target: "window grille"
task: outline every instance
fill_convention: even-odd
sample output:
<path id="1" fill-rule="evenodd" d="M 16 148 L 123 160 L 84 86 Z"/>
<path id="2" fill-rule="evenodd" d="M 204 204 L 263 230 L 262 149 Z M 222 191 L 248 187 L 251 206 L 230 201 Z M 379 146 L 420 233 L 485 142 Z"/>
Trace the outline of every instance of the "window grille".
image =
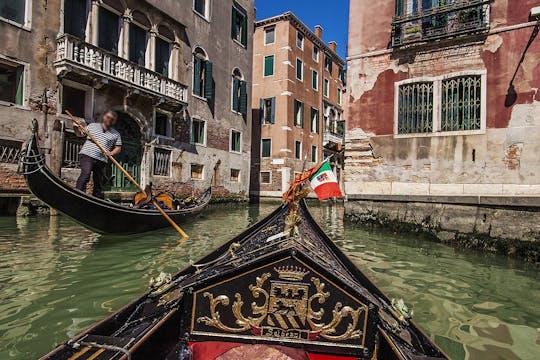
<path id="1" fill-rule="evenodd" d="M 472 76 L 458 77 L 442 81 L 442 106 L 441 131 L 447 131 L 472 130 L 477 130 L 481 128 L 481 76 Z"/>
<path id="2" fill-rule="evenodd" d="M 425 133 L 433 131 L 433 96 L 434 84 L 431 82 L 422 82 L 418 83 L 404 84 L 399 86 L 398 122 L 398 133 L 402 134 L 415 133 Z"/>
<path id="3" fill-rule="evenodd" d="M 154 158 L 153 171 L 154 175 L 159 176 L 170 176 L 171 151 L 169 150 L 155 148 L 154 151 Z"/>
<path id="4" fill-rule="evenodd" d="M 15 164 L 18 162 L 19 158 L 21 152 L 22 142 L 3 139 L 0 139 L 0 163 L 8 163 Z"/>

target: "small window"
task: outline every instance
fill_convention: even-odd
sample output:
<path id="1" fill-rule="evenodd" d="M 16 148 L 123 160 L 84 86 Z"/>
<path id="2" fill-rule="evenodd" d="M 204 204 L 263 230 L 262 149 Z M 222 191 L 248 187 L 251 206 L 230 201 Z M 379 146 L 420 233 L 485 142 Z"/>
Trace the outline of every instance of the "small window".
<path id="1" fill-rule="evenodd" d="M 311 132 L 318 133 L 319 133 L 319 110 L 315 108 L 311 108 Z"/>
<path id="2" fill-rule="evenodd" d="M 117 55 L 118 50 L 121 21 L 119 15 L 106 9 L 102 7 L 99 7 L 98 26 L 98 46 Z"/>
<path id="3" fill-rule="evenodd" d="M 26 0 L 16 0 L 12 1 L 0 1 L 0 17 L 7 19 L 25 26 Z"/>
<path id="4" fill-rule="evenodd" d="M 261 142 L 261 157 L 266 158 L 271 157 L 271 139 L 262 139 Z"/>
<path id="5" fill-rule="evenodd" d="M 171 118 L 168 114 L 162 112 L 156 111 L 155 114 L 154 130 L 154 134 L 158 136 L 168 137 L 172 137 L 172 133 Z"/>
<path id="6" fill-rule="evenodd" d="M 330 84 L 328 79 L 324 79 L 324 82 L 323 93 L 325 97 L 329 97 L 329 90 Z"/>
<path id="7" fill-rule="evenodd" d="M 314 61 L 318 63 L 319 61 L 319 54 L 320 52 L 318 47 L 314 45 L 313 50 L 312 57 Z"/>
<path id="8" fill-rule="evenodd" d="M 297 59 L 296 62 L 296 78 L 301 81 L 303 81 L 303 62 L 299 59 Z"/>
<path id="9" fill-rule="evenodd" d="M 211 0 L 194 0 L 194 3 L 193 8 L 195 12 L 207 19 L 210 17 L 208 15 L 209 11 L 209 1 Z"/>
<path id="10" fill-rule="evenodd" d="M 295 141 L 295 149 L 294 156 L 295 154 L 295 159 L 301 159 L 302 157 L 302 145 L 301 141 Z"/>
<path id="11" fill-rule="evenodd" d="M 341 105 L 342 99 L 342 91 L 341 89 L 337 89 L 337 102 L 340 106 Z"/>
<path id="12" fill-rule="evenodd" d="M 326 56 L 325 59 L 325 69 L 331 73 L 332 73 L 333 69 L 333 62 L 331 58 L 332 57 Z"/>
<path id="13" fill-rule="evenodd" d="M 275 123 L 275 97 L 271 97 L 273 98 L 261 99 L 261 124 L 271 124 Z"/>
<path id="14" fill-rule="evenodd" d="M 154 151 L 153 174 L 156 176 L 170 176 L 171 160 L 171 151 L 165 149 L 155 148 Z"/>
<path id="15" fill-rule="evenodd" d="M 317 146 L 313 145 L 312 144 L 311 151 L 311 162 L 316 163 L 318 160 L 318 150 Z"/>
<path id="16" fill-rule="evenodd" d="M 6 64 L 0 62 L 0 101 L 3 101 L 19 105 L 23 105 L 23 95 L 24 73 L 24 66 L 20 65 L 18 66 L 14 66 Z"/>
<path id="17" fill-rule="evenodd" d="M 319 81 L 318 72 L 314 70 L 312 72 L 312 87 L 313 89 L 318 91 L 318 85 Z"/>
<path id="18" fill-rule="evenodd" d="M 239 182 L 240 178 L 240 170 L 238 169 L 231 169 L 230 176 L 230 181 L 233 182 Z"/>
<path id="19" fill-rule="evenodd" d="M 275 41 L 275 27 L 273 27 L 265 29 L 265 45 L 273 44 Z"/>
<path id="20" fill-rule="evenodd" d="M 297 47 L 303 50 L 304 48 L 304 35 L 302 33 L 298 32 L 297 33 L 297 39 L 296 43 Z"/>
<path id="21" fill-rule="evenodd" d="M 237 5 L 232 6 L 232 14 L 231 35 L 232 39 L 236 41 L 246 48 L 247 45 L 247 39 L 248 29 L 247 14 L 245 10 L 241 8 Z"/>
<path id="22" fill-rule="evenodd" d="M 298 100 L 294 99 L 294 125 L 299 127 L 303 127 L 304 123 L 304 104 Z"/>
<path id="23" fill-rule="evenodd" d="M 269 171 L 261 171 L 260 174 L 260 182 L 263 184 L 271 184 L 271 172 Z"/>
<path id="24" fill-rule="evenodd" d="M 234 130 L 231 131 L 230 144 L 230 151 L 233 152 L 240 153 L 241 151 L 241 132 Z"/>
<path id="25" fill-rule="evenodd" d="M 196 119 L 192 119 L 191 138 L 191 142 L 194 144 L 201 145 L 205 145 L 205 138 L 206 132 L 205 125 L 206 125 L 205 121 Z"/>
<path id="26" fill-rule="evenodd" d="M 145 66 L 146 62 L 145 60 L 146 56 L 147 45 L 148 39 L 148 31 L 138 26 L 133 23 L 130 23 L 129 28 L 129 60 L 141 66 Z"/>
<path id="27" fill-rule="evenodd" d="M 154 58 L 155 72 L 167 77 L 169 76 L 169 72 L 171 52 L 171 44 L 165 40 L 160 37 L 156 37 L 155 42 L 155 54 Z"/>
<path id="28" fill-rule="evenodd" d="M 341 67 L 339 68 L 339 72 L 338 74 L 339 78 L 343 84 L 346 84 L 346 71 Z"/>
<path id="29" fill-rule="evenodd" d="M 73 0 L 71 1 L 64 1 L 64 33 L 72 35 L 80 39 L 85 39 L 85 34 L 88 16 L 88 0 Z M 24 1 L 19 2 L 24 4 Z M 13 2 L 17 3 L 18 1 Z"/>
<path id="30" fill-rule="evenodd" d="M 75 116 L 81 118 L 85 118 L 86 114 L 86 91 L 81 89 L 63 85 L 62 88 L 62 113 L 68 113 L 65 111 L 68 111 Z"/>
<path id="31" fill-rule="evenodd" d="M 204 166 L 200 164 L 191 164 L 191 179 L 196 180 L 203 180 L 204 176 Z"/>
<path id="32" fill-rule="evenodd" d="M 268 55 L 270 56 L 265 56 L 264 61 L 264 76 L 273 76 L 274 74 L 274 55 Z"/>

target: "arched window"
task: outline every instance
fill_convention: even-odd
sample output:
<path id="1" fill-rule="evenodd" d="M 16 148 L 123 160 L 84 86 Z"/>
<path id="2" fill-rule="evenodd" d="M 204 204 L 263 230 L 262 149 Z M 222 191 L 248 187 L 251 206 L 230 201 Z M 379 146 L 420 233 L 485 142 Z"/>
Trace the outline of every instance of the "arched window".
<path id="1" fill-rule="evenodd" d="M 243 114 L 243 115 L 247 114 L 247 88 L 246 83 L 243 76 L 241 72 L 238 68 L 234 68 L 232 75 L 232 111 Z"/>
<path id="2" fill-rule="evenodd" d="M 171 53 L 172 48 L 171 44 L 174 40 L 174 34 L 167 26 L 160 25 L 158 28 L 158 35 L 155 42 L 154 70 L 164 76 L 170 77 Z"/>
<path id="3" fill-rule="evenodd" d="M 211 62 L 210 62 L 206 53 L 202 48 L 196 47 L 193 53 L 193 94 L 207 99 L 212 99 L 214 94 L 214 90 L 212 72 L 213 67 Z"/>
<path id="4" fill-rule="evenodd" d="M 146 57 L 148 42 L 150 37 L 149 32 L 151 25 L 147 17 L 142 13 L 136 10 L 132 15 L 132 21 L 129 25 L 129 47 L 128 54 L 129 60 L 143 66 L 147 66 Z"/>

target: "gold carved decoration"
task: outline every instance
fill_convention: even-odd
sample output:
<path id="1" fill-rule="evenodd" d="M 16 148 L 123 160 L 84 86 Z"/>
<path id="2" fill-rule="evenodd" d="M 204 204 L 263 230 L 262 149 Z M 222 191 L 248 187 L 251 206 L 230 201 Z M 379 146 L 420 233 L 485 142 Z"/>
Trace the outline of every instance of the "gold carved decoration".
<path id="1" fill-rule="evenodd" d="M 338 302 L 334 305 L 330 322 L 326 323 L 322 321 L 325 314 L 323 306 L 332 295 L 324 290 L 325 285 L 319 278 L 311 277 L 311 283 L 300 282 L 310 271 L 291 265 L 273 269 L 277 272 L 279 279 L 267 281 L 273 276 L 269 271 L 256 278 L 255 284 L 249 285 L 249 289 L 255 301 L 251 302 L 251 316 L 245 316 L 243 312 L 244 301 L 239 293 L 235 293 L 235 299 L 230 308 L 235 319 L 235 326 L 228 326 L 222 322 L 218 308 L 228 308 L 232 301 L 225 295 L 216 296 L 208 291 L 203 293 L 204 297 L 209 299 L 209 316 L 198 317 L 197 322 L 231 333 L 240 333 L 249 331 L 258 336 L 312 340 L 322 338 L 332 341 L 342 341 L 361 338 L 365 330 L 360 328 L 359 320 L 366 308 L 362 306 L 355 309 Z M 309 295 L 310 289 L 314 290 L 313 295 Z M 343 332 L 344 325 L 348 318 L 348 322 Z M 338 327 L 342 328 L 338 334 Z"/>

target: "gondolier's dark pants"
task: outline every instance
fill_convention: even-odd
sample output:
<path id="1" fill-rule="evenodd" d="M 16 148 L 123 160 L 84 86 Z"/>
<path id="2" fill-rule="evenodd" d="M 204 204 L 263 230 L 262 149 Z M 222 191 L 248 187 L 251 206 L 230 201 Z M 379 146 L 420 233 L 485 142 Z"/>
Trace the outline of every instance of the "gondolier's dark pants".
<path id="1" fill-rule="evenodd" d="M 107 163 L 93 158 L 86 155 L 81 154 L 79 157 L 81 172 L 76 184 L 76 188 L 81 191 L 86 192 L 88 183 L 92 173 L 93 185 L 93 196 L 103 199 L 104 197 L 102 188 L 103 184 L 103 177 L 105 169 Z"/>

